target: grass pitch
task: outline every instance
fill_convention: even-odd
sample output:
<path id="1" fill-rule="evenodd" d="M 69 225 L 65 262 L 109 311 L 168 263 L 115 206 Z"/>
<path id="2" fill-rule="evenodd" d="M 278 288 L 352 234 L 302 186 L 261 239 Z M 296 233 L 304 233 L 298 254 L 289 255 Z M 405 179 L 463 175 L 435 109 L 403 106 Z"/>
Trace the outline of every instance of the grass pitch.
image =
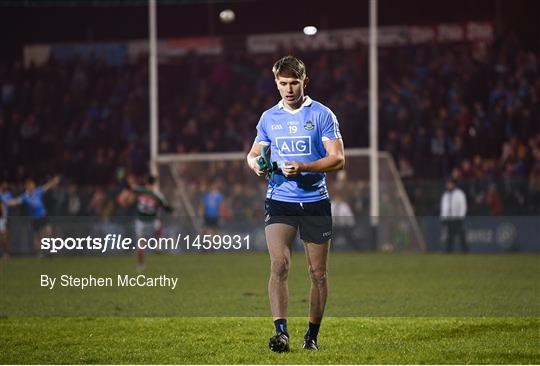
<path id="1" fill-rule="evenodd" d="M 189 364 L 297 364 L 369 364 L 429 363 L 440 364 L 482 363 L 499 364 L 536 364 L 540 363 L 539 346 L 539 319 L 517 318 L 329 318 L 325 320 L 319 340 L 321 351 L 315 353 L 301 350 L 301 341 L 305 325 L 305 319 L 294 318 L 290 320 L 292 351 L 288 354 L 275 354 L 268 350 L 266 342 L 271 334 L 271 320 L 263 318 L 100 318 L 8 318 L 0 321 L 1 363 L 29 363 L 55 364 L 68 363 Z"/>
<path id="2" fill-rule="evenodd" d="M 148 275 L 170 274 L 180 277 L 178 289 L 96 288 L 85 290 L 65 288 L 50 290 L 39 288 L 39 275 L 45 273 L 50 275 L 69 274 L 73 275 L 127 273 L 135 274 L 133 256 L 83 257 L 54 257 L 50 259 L 14 258 L 0 269 L 0 363 L 133 363 L 222 364 L 235 363 L 264 364 L 461 363 L 495 364 L 540 363 L 540 257 L 536 255 L 467 255 L 332 253 L 330 259 L 331 293 L 319 340 L 321 352 L 309 353 L 301 349 L 301 341 L 306 325 L 308 282 L 303 258 L 299 252 L 294 254 L 290 283 L 291 298 L 289 326 L 292 352 L 288 354 L 274 354 L 267 349 L 267 341 L 273 332 L 266 292 L 269 259 L 262 254 L 154 255 L 148 257 Z"/>

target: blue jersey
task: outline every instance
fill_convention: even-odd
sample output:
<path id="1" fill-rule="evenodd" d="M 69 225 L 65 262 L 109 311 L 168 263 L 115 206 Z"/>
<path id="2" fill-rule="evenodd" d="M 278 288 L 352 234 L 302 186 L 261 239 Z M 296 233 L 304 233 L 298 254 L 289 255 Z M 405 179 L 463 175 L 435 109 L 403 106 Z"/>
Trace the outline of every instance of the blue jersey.
<path id="1" fill-rule="evenodd" d="M 257 127 L 257 136 L 255 141 L 266 147 L 270 145 L 272 162 L 301 162 L 305 163 L 318 160 L 328 155 L 322 142 L 341 138 L 337 118 L 331 110 L 322 104 L 307 98 L 300 108 L 294 111 L 289 111 L 284 108 L 283 101 L 263 113 Z M 297 177 L 286 177 L 279 171 L 274 173 L 270 179 L 266 197 L 284 202 L 315 202 L 329 197 L 326 185 L 326 173 L 302 172 Z"/>
<path id="2" fill-rule="evenodd" d="M 208 218 L 218 218 L 220 213 L 220 208 L 222 203 L 224 199 L 223 195 L 219 192 L 208 192 L 203 195 L 204 211 L 204 216 Z"/>
<path id="3" fill-rule="evenodd" d="M 22 203 L 26 204 L 27 208 L 29 209 L 29 213 L 32 218 L 40 218 L 46 216 L 47 212 L 43 202 L 42 197 L 44 191 L 42 187 L 36 188 L 32 194 L 24 193 L 19 197 Z"/>
<path id="4" fill-rule="evenodd" d="M 11 193 L 6 191 L 6 192 L 0 194 L 0 203 L 2 206 L 2 208 L 0 218 L 4 218 L 8 216 L 9 211 L 9 207 L 7 204 L 13 197 Z"/>

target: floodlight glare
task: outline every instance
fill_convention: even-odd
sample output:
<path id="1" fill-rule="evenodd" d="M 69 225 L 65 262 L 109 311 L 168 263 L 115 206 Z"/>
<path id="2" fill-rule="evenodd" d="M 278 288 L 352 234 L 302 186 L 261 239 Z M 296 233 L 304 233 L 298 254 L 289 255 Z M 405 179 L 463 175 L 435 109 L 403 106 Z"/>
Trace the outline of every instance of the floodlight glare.
<path id="1" fill-rule="evenodd" d="M 219 15 L 220 19 L 223 23 L 230 23 L 234 21 L 235 19 L 235 15 L 234 11 L 230 9 L 226 9 L 226 10 L 221 11 Z"/>
<path id="2" fill-rule="evenodd" d="M 314 26 L 305 26 L 303 29 L 304 34 L 310 36 L 312 36 L 316 34 L 317 32 L 317 28 Z"/>

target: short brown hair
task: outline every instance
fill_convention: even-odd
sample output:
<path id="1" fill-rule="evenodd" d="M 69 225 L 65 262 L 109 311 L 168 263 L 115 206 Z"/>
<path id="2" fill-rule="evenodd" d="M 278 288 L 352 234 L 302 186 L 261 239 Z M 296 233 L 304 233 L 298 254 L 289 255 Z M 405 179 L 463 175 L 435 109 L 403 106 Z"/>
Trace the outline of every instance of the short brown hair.
<path id="1" fill-rule="evenodd" d="M 294 77 L 300 79 L 304 79 L 306 76 L 306 68 L 304 63 L 299 59 L 293 56 L 288 55 L 282 58 L 275 62 L 272 68 L 272 73 L 273 71 L 275 77 L 281 76 L 290 77 Z"/>

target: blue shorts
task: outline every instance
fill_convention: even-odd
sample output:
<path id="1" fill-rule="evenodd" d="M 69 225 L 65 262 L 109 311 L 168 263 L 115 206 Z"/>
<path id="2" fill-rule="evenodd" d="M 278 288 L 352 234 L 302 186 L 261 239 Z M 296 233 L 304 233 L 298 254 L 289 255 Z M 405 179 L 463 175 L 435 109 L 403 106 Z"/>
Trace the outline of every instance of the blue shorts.
<path id="1" fill-rule="evenodd" d="M 204 226 L 208 228 L 219 228 L 219 218 L 217 217 L 211 217 L 205 216 L 204 219 Z"/>
<path id="2" fill-rule="evenodd" d="M 300 231 L 300 236 L 301 240 L 313 243 L 321 244 L 325 243 L 332 238 L 332 226 L 331 205 L 329 199 L 313 202 L 300 203 L 286 202 L 270 199 L 266 199 L 265 204 L 265 226 L 277 223 L 287 224 L 294 227 Z"/>

